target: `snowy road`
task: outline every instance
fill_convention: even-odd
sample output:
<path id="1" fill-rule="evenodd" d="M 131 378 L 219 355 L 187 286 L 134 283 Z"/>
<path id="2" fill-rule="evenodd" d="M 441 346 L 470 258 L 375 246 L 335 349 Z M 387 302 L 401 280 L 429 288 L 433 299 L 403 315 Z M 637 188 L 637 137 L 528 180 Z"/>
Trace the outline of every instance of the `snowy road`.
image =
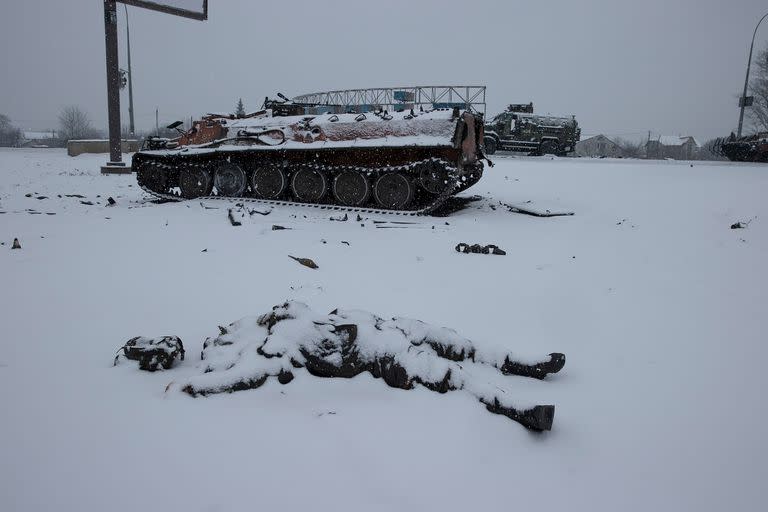
<path id="1" fill-rule="evenodd" d="M 151 204 L 130 176 L 99 176 L 103 155 L 66 156 L 62 150 L 0 150 L 0 421 L 0 510 L 159 511 L 299 510 L 498 510 L 514 508 L 545 510 L 760 510 L 768 467 L 766 379 L 768 280 L 768 166 L 724 163 L 502 158 L 470 192 L 486 198 L 449 218 L 419 218 L 390 230 L 373 220 L 330 222 L 328 212 L 281 210 L 247 217 L 241 227 L 231 227 L 222 201 Z M 203 339 L 242 316 L 261 313 L 289 298 L 304 301 L 317 310 L 360 307 L 383 316 L 402 315 L 453 328 L 480 345 L 529 354 L 566 353 L 565 370 L 545 381 L 515 381 L 520 400 L 556 404 L 554 429 L 545 435 L 532 434 L 505 417 L 489 414 L 466 394 L 395 390 L 367 376 L 350 381 L 313 379 L 301 374 L 288 387 L 270 383 L 258 390 L 198 399 L 164 391 L 168 382 L 195 374 Z M 146 374 L 129 365 L 111 368 L 115 350 L 131 336 L 180 335 L 189 351 L 186 361 L 173 371 Z M 508 213 L 498 202 L 576 213 L 573 217 L 540 218 Z M 459 242 L 497 244 L 507 256 L 459 254 L 453 248 Z M 320 269 L 307 269 L 287 256 L 312 257 Z M 737 221 L 749 222 L 747 229 L 729 229 Z M 9 249 L 15 237 L 23 249 Z"/>

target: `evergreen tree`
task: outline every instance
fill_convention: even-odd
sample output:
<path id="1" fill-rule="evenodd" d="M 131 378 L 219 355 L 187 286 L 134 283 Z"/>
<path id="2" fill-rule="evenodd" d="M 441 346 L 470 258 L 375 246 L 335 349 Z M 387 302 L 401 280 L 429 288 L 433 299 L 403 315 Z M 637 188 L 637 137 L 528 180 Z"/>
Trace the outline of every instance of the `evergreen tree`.
<path id="1" fill-rule="evenodd" d="M 238 101 L 235 112 L 236 117 L 241 117 L 245 116 L 246 113 L 244 105 L 244 104 L 241 97 Z"/>

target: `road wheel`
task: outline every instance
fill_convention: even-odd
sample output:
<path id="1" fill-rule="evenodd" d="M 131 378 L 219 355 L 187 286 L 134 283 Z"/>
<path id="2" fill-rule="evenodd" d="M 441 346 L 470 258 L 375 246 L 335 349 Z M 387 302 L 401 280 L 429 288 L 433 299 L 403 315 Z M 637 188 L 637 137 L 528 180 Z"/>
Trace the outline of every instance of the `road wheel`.
<path id="1" fill-rule="evenodd" d="M 486 137 L 485 139 L 484 137 L 485 154 L 488 155 L 492 155 L 496 152 L 497 148 L 497 142 L 494 138 L 490 137 Z"/>
<path id="2" fill-rule="evenodd" d="M 247 183 L 247 179 L 246 174 L 242 167 L 234 163 L 228 162 L 223 162 L 215 168 L 214 185 L 219 196 L 233 197 L 242 196 L 245 190 Z"/>
<path id="3" fill-rule="evenodd" d="M 155 192 L 164 194 L 168 192 L 168 187 L 167 183 L 168 175 L 162 163 L 149 161 L 141 164 L 137 169 L 137 182 Z"/>
<path id="4" fill-rule="evenodd" d="M 397 210 L 406 208 L 413 198 L 414 194 L 414 187 L 410 179 L 403 175 L 394 172 L 384 174 L 378 178 L 374 186 L 374 196 L 377 203 L 384 208 Z"/>
<path id="5" fill-rule="evenodd" d="M 211 175 L 204 167 L 196 165 L 181 169 L 179 179 L 179 186 L 182 196 L 187 199 L 210 195 L 212 190 L 213 182 Z"/>
<path id="6" fill-rule="evenodd" d="M 559 145 L 556 141 L 550 140 L 546 140 L 541 143 L 539 149 L 539 154 L 542 155 L 548 155 L 546 154 L 555 155 L 560 152 Z"/>
<path id="7" fill-rule="evenodd" d="M 417 169 L 420 185 L 426 190 L 432 194 L 437 195 L 442 194 L 450 184 L 450 177 L 446 168 L 440 162 L 430 161 L 419 165 Z"/>
<path id="8" fill-rule="evenodd" d="M 366 176 L 361 172 L 349 170 L 344 170 L 335 177 L 333 184 L 333 194 L 337 201 L 343 205 L 348 206 L 361 206 L 367 202 L 371 193 L 371 186 Z"/>
<path id="9" fill-rule="evenodd" d="M 283 193 L 287 186 L 288 181 L 282 168 L 275 165 L 267 164 L 258 167 L 254 170 L 250 180 L 252 192 L 256 197 L 264 199 L 276 199 Z"/>
<path id="10" fill-rule="evenodd" d="M 301 167 L 294 174 L 291 183 L 291 187 L 294 194 L 297 199 L 304 202 L 316 203 L 321 201 L 328 191 L 328 186 L 326 178 L 322 173 L 315 169 L 308 167 Z"/>

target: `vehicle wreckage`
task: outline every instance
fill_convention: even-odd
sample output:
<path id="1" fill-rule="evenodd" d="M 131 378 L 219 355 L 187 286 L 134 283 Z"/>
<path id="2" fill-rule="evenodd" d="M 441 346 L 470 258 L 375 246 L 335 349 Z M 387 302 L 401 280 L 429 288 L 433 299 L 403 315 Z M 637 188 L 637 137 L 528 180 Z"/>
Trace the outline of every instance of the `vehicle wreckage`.
<path id="1" fill-rule="evenodd" d="M 755 134 L 738 138 L 733 133 L 727 138 L 718 139 L 713 146 L 713 151 L 717 154 L 727 157 L 730 161 L 753 162 L 768 162 L 768 132 L 761 132 Z"/>
<path id="2" fill-rule="evenodd" d="M 307 114 L 311 105 L 292 102 L 281 95 L 282 100 L 266 100 L 262 110 L 241 117 L 225 114 L 209 114 L 175 139 L 148 138 L 142 150 L 134 155 L 133 164 L 139 185 L 149 194 L 168 200 L 215 197 L 235 198 L 270 204 L 298 204 L 340 210 L 398 213 L 412 215 L 429 214 L 450 197 L 470 187 L 482 177 L 484 155 L 482 151 L 484 128 L 482 114 L 457 107 L 392 111 L 380 108 L 368 112 Z M 178 122 L 168 127 L 178 129 Z"/>

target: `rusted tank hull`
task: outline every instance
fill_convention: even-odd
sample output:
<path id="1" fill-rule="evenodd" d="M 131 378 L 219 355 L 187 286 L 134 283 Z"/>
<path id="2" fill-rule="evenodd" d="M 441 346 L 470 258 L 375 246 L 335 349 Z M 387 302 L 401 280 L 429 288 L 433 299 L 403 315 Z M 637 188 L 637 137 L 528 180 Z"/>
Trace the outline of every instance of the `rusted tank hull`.
<path id="1" fill-rule="evenodd" d="M 479 180 L 483 170 L 481 147 L 483 128 L 482 119 L 468 112 L 444 112 L 381 114 L 371 118 L 352 115 L 306 116 L 299 118 L 265 118 L 221 123 L 227 133 L 227 137 L 207 144 L 179 148 L 138 152 L 133 159 L 139 183 L 145 190 L 163 199 L 179 200 L 200 197 L 230 197 L 268 203 L 299 203 L 339 209 L 394 211 L 410 214 L 428 214 L 451 195 L 467 188 Z"/>

